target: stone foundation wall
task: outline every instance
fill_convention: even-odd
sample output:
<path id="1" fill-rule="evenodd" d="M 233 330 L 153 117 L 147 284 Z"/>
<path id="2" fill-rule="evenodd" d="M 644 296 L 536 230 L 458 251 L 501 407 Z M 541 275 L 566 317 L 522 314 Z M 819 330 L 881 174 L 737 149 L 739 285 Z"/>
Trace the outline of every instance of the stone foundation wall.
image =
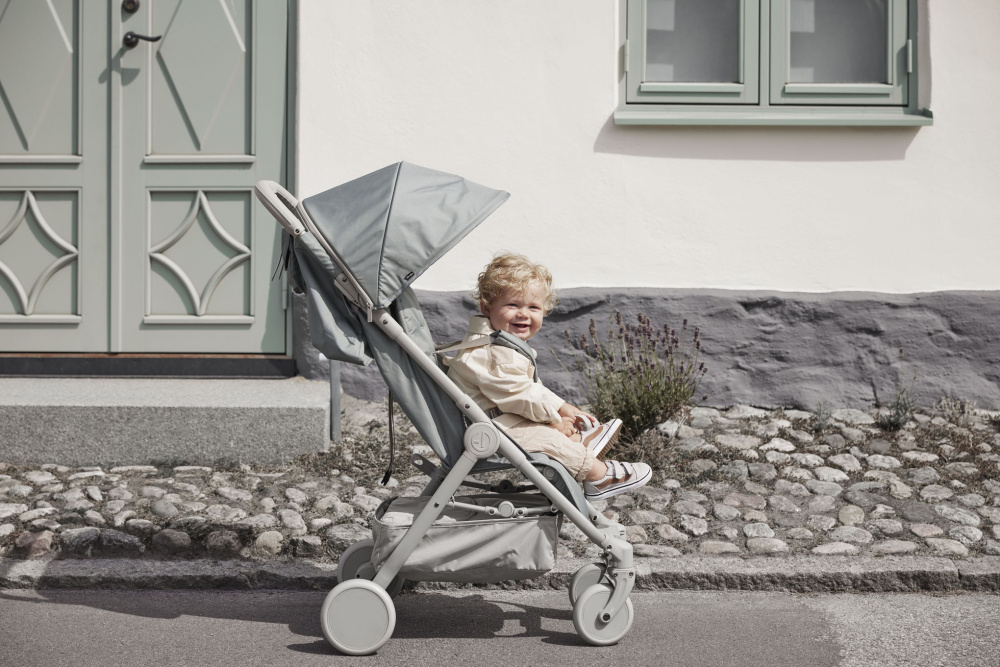
<path id="1" fill-rule="evenodd" d="M 563 368 L 573 368 L 573 350 L 563 335 L 566 330 L 576 341 L 594 319 L 602 336 L 607 333 L 610 314 L 617 309 L 633 322 L 637 313 L 648 315 L 655 326 L 667 323 L 679 330 L 683 319 L 702 330 L 703 360 L 708 369 L 699 393 L 707 395 L 705 405 L 724 406 L 737 404 L 814 409 L 818 403 L 864 407 L 874 402 L 873 386 L 884 403 L 892 399 L 898 386 L 910 387 L 919 404 L 929 405 L 944 397 L 973 401 L 981 408 L 1000 409 L 1000 291 L 958 291 L 903 295 L 853 292 L 812 294 L 759 291 L 577 288 L 559 292 L 560 302 L 531 343 L 539 354 L 540 373 L 546 385 L 573 402 L 585 402 L 579 377 Z M 417 292 L 435 340 L 442 342 L 460 339 L 476 306 L 466 292 Z M 295 298 L 295 353 L 301 375 L 316 379 L 327 376 L 327 364 L 309 344 L 303 300 Z M 377 369 L 342 365 L 342 386 L 348 394 L 373 401 L 386 393 Z"/>

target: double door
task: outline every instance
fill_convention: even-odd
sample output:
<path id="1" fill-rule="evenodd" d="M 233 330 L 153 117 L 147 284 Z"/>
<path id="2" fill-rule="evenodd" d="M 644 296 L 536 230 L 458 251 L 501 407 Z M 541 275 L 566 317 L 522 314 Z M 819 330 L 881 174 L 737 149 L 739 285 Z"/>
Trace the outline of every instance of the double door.
<path id="1" fill-rule="evenodd" d="M 286 323 L 282 288 L 269 277 L 277 255 L 278 228 L 253 197 L 253 184 L 260 179 L 286 181 L 288 8 L 285 0 L 0 0 L 0 352 L 285 353 Z"/>

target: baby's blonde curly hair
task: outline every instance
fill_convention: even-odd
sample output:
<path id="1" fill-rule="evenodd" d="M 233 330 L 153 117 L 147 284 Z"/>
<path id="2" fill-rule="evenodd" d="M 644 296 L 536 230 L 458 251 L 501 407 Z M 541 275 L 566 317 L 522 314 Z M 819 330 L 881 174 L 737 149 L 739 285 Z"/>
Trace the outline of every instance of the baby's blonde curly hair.
<path id="1" fill-rule="evenodd" d="M 523 292 L 527 291 L 531 281 L 537 281 L 545 291 L 543 304 L 546 317 L 558 303 L 552 284 L 552 275 L 546 267 L 530 261 L 527 257 L 516 253 L 502 252 L 494 257 L 478 277 L 476 289 L 473 293 L 473 298 L 477 300 L 481 313 L 487 313 L 491 304 L 498 298 L 505 289 L 510 288 Z"/>

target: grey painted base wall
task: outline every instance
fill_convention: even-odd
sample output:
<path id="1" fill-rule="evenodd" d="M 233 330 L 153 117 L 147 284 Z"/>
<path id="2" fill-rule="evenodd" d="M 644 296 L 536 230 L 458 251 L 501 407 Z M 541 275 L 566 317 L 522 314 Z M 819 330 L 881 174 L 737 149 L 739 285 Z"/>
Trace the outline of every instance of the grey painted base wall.
<path id="1" fill-rule="evenodd" d="M 725 406 L 736 404 L 813 409 L 822 401 L 834 407 L 866 407 L 874 403 L 873 385 L 883 403 L 891 400 L 900 384 L 910 387 L 920 405 L 929 405 L 944 397 L 974 401 L 980 408 L 1000 409 L 1000 291 L 955 291 L 904 295 L 850 292 L 817 294 L 750 291 L 653 289 L 579 289 L 561 290 L 559 304 L 530 344 L 537 350 L 541 377 L 546 385 L 572 402 L 585 403 L 580 379 L 559 364 L 572 369 L 574 351 L 562 334 L 567 330 L 576 341 L 594 319 L 602 336 L 607 333 L 610 314 L 617 309 L 634 322 L 636 313 L 648 315 L 655 326 L 667 323 L 678 330 L 683 319 L 702 330 L 703 359 L 708 369 L 699 393 L 707 395 L 706 405 Z M 416 292 L 436 342 L 460 339 L 476 307 L 467 292 Z M 303 298 L 295 297 L 295 354 L 300 374 L 315 379 L 327 377 L 328 364 L 309 343 Z M 368 368 L 343 364 L 342 385 L 346 393 L 371 401 L 385 396 L 385 388 L 374 365 Z"/>

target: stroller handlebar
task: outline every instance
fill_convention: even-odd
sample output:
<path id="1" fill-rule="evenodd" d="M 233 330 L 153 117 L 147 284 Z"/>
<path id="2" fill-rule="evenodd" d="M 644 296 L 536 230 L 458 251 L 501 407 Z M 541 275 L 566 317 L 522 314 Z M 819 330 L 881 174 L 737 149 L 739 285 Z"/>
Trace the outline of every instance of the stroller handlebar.
<path id="1" fill-rule="evenodd" d="M 297 209 L 299 205 L 298 200 L 279 184 L 269 180 L 261 180 L 256 183 L 255 192 L 258 199 L 264 206 L 279 222 L 285 231 L 295 237 L 301 236 L 306 230 L 298 215 L 293 209 Z"/>

